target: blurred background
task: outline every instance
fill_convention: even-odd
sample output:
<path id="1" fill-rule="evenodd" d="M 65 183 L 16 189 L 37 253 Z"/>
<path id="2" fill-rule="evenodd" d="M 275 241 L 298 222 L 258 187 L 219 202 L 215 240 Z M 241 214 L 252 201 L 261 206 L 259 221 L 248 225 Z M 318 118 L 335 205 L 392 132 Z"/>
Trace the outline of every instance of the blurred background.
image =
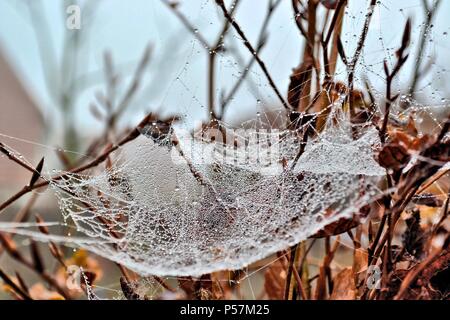
<path id="1" fill-rule="evenodd" d="M 217 39 L 225 21 L 214 0 L 196 0 L 167 2 L 159 0 L 70 0 L 0 0 L 0 141 L 20 154 L 33 166 L 45 155 L 45 172 L 63 168 L 76 159 L 89 156 L 85 149 L 100 136 L 107 134 L 104 119 L 108 104 L 121 109 L 114 126 L 119 130 L 135 126 L 144 115 L 152 111 L 164 116 L 179 114 L 192 126 L 208 117 L 209 94 L 208 89 L 208 64 L 213 43 L 224 41 L 224 48 L 216 53 L 213 100 L 216 106 L 223 102 L 244 72 L 248 75 L 229 102 L 223 120 L 232 122 L 251 118 L 260 110 L 280 108 L 280 104 L 258 65 L 254 64 L 246 71 L 251 56 L 234 30 L 230 29 L 224 39 Z M 406 19 L 411 16 L 413 24 L 410 57 L 402 72 L 395 80 L 395 88 L 403 93 L 411 92 L 415 100 L 426 109 L 425 122 L 440 119 L 448 112 L 450 56 L 450 24 L 448 20 L 450 1 L 396 0 L 378 1 L 362 57 L 358 66 L 356 88 L 368 80 L 378 98 L 382 99 L 385 85 L 383 66 L 384 58 L 390 63 L 400 42 Z M 267 15 L 268 0 L 241 0 L 235 11 L 235 17 L 251 42 L 256 45 L 263 35 L 265 39 L 260 54 L 281 92 L 286 95 L 292 69 L 299 65 L 305 44 L 295 23 L 290 1 L 281 0 L 262 34 L 261 30 Z M 344 19 L 342 38 L 347 54 L 353 54 L 364 21 L 368 1 L 350 0 Z M 4 157 L 0 157 L 0 203 L 30 181 L 30 174 Z M 44 216 L 56 217 L 56 204 L 49 193 L 38 199 L 37 208 Z M 69 29 L 67 23 L 74 13 L 67 8 L 74 5 L 80 9 L 80 29 Z M 346 68 L 340 62 L 337 67 L 337 79 L 346 79 Z M 430 22 L 426 7 L 439 6 Z M 419 82 L 413 83 L 414 71 L 420 73 Z M 10 212 L 28 200 L 25 196 Z M 421 43 L 424 31 L 426 42 Z M 193 28 L 187 28 L 183 21 Z"/>

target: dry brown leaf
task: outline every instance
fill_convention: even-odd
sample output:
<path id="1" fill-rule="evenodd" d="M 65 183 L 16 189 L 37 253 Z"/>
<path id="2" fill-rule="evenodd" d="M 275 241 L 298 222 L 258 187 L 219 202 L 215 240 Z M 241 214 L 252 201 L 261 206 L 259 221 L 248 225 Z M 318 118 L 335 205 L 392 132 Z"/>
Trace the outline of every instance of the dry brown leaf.
<path id="1" fill-rule="evenodd" d="M 212 295 L 214 300 L 229 299 L 231 298 L 231 290 L 228 279 L 229 277 L 229 273 L 225 271 L 220 272 L 212 273 L 211 276 L 212 285 L 211 292 Z"/>

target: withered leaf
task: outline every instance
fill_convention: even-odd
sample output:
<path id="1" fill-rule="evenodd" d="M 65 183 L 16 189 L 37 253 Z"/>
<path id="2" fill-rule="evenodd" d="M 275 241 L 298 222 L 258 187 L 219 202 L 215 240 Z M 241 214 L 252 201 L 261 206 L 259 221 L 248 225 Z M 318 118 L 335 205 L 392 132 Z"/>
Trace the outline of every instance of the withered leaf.
<path id="1" fill-rule="evenodd" d="M 326 90 L 322 90 L 316 98 L 313 104 L 312 109 L 313 110 L 319 114 L 317 121 L 316 130 L 320 132 L 322 131 L 328 118 L 330 112 L 330 108 L 328 108 L 332 102 L 331 101 L 328 93 Z"/>
<path id="2" fill-rule="evenodd" d="M 148 117 L 148 119 L 139 126 L 138 131 L 142 134 L 150 138 L 157 143 L 161 143 L 171 132 L 173 123 L 178 121 L 181 119 L 175 116 L 171 117 L 163 118 L 159 117 L 159 115 L 151 113 Z"/>
<path id="3" fill-rule="evenodd" d="M 357 248 L 354 253 L 353 265 L 352 270 L 353 268 L 353 273 L 356 274 L 363 272 L 367 269 L 368 265 L 368 252 L 365 250 L 361 248 Z"/>
<path id="4" fill-rule="evenodd" d="M 38 224 L 38 228 L 41 233 L 45 234 L 49 234 L 49 230 L 47 226 L 43 225 L 44 221 L 40 215 L 36 214 L 35 217 L 35 219 Z"/>
<path id="5" fill-rule="evenodd" d="M 290 121 L 289 128 L 293 130 L 302 128 L 306 125 L 308 125 L 308 129 L 309 133 L 313 132 L 315 130 L 311 130 L 316 126 L 317 117 L 317 113 L 310 113 L 312 114 L 301 112 L 293 111 L 289 113 L 289 117 Z"/>
<path id="6" fill-rule="evenodd" d="M 19 252 L 15 243 L 11 238 L 10 236 L 4 235 L 0 233 L 0 243 L 8 252 L 12 257 L 21 258 L 22 258 L 22 256 L 20 252 Z"/>

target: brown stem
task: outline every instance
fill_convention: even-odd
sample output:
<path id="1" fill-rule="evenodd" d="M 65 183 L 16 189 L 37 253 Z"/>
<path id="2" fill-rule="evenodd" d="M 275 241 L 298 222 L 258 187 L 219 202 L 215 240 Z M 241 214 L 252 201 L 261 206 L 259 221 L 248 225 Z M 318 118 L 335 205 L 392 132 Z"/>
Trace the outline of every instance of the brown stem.
<path id="1" fill-rule="evenodd" d="M 244 70 L 238 80 L 234 85 L 228 94 L 223 100 L 221 106 L 221 117 L 223 117 L 226 107 L 233 98 L 247 76 L 255 61 L 255 57 L 253 55 L 252 57 L 245 67 Z M 273 13 L 281 1 L 281 0 L 274 1 L 276 2 L 270 1 L 269 6 L 264 20 L 261 27 L 258 38 L 257 43 L 257 48 L 256 50 L 258 55 L 264 46 L 266 42 L 266 30 Z"/>

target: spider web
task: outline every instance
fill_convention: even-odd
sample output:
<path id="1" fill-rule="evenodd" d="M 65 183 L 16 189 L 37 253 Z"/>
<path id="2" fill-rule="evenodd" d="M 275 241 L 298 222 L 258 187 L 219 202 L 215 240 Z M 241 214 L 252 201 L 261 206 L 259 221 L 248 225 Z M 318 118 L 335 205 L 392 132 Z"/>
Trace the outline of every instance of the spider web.
<path id="1" fill-rule="evenodd" d="M 256 97 L 259 111 L 255 120 L 244 122 L 237 127 L 229 123 L 219 121 L 219 139 L 211 142 L 211 135 L 202 130 L 193 136 L 188 122 L 177 124 L 166 136 L 154 140 L 152 127 L 147 128 L 139 138 L 128 144 L 112 155 L 112 165 L 106 169 L 97 169 L 85 174 L 66 174 L 64 179 L 50 184 L 56 195 L 65 220 L 85 237 L 47 236 L 24 229 L 32 225 L 0 224 L 1 228 L 37 238 L 43 241 L 56 241 L 83 248 L 123 265 L 144 276 L 196 276 L 224 269 L 241 269 L 309 237 L 329 224 L 342 218 L 350 218 L 383 194 L 377 186 L 385 172 L 374 160 L 374 149 L 379 142 L 376 129 L 367 123 L 359 127 L 356 139 L 346 114 L 341 112 L 343 98 L 329 107 L 331 115 L 325 129 L 308 142 L 304 151 L 298 159 L 299 149 L 303 143 L 300 132 L 309 128 L 308 123 L 292 131 L 283 111 L 261 112 L 261 102 L 274 98 L 262 75 L 252 68 L 244 95 Z M 187 114 L 192 105 L 205 108 L 189 71 L 193 62 L 202 54 L 197 49 L 202 46 L 194 40 L 185 65 L 168 91 L 184 91 L 179 100 L 187 99 L 188 103 L 180 107 Z M 218 51 L 220 70 L 231 72 L 235 78 L 242 72 L 236 60 Z M 420 104 L 415 102 L 406 112 L 394 105 L 393 116 L 405 119 L 413 112 L 430 112 Z M 358 67 L 379 77 L 381 63 L 366 64 L 363 60 Z M 223 129 L 227 134 L 227 144 L 220 139 Z M 231 102 L 230 110 L 237 106 L 236 99 Z M 372 87 L 378 98 L 384 96 Z M 174 147 L 173 140 L 179 141 L 179 148 Z M 236 43 L 242 40 L 234 35 Z"/>

